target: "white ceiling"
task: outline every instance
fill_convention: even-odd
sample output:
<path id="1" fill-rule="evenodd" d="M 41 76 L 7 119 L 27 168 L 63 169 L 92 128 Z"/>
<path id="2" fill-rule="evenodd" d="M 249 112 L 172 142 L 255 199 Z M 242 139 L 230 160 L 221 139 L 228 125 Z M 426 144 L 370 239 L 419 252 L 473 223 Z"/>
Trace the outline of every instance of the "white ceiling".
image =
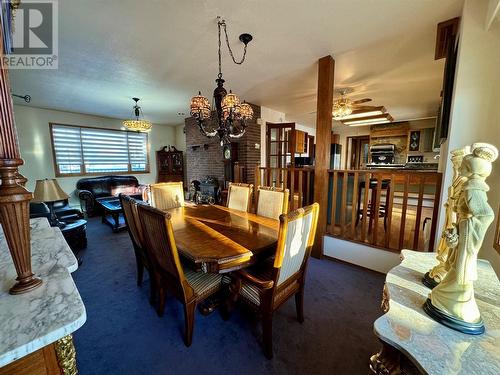
<path id="1" fill-rule="evenodd" d="M 436 26 L 438 22 L 460 15 L 463 0 L 272 0 L 231 1 L 227 0 L 95 0 L 91 1 L 59 0 L 59 70 L 10 71 L 14 94 L 31 94 L 33 106 L 121 118 L 130 117 L 133 96 L 141 97 L 145 117 L 157 123 L 183 123 L 177 112 L 188 112 L 189 99 L 200 90 L 210 97 L 217 71 L 217 33 L 216 16 L 221 14 L 227 21 L 230 40 L 237 57 L 241 56 L 242 44 L 237 40 L 239 33 L 248 32 L 255 37 L 249 46 L 246 62 L 241 66 L 233 64 L 224 46 L 223 71 L 227 86 L 247 101 L 285 112 L 288 118 L 308 125 L 314 124 L 316 103 L 317 58 L 330 54 L 336 59 L 335 87 L 350 86 L 355 88 L 352 98 L 371 97 L 374 105 L 385 105 L 396 120 L 431 116 L 436 112 L 441 82 L 443 62 L 433 60 Z"/>

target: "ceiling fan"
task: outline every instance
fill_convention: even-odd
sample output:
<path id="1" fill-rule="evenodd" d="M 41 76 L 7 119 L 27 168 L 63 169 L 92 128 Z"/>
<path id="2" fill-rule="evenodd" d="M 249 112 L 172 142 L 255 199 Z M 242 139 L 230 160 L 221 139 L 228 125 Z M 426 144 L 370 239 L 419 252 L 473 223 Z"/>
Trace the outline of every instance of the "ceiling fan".
<path id="1" fill-rule="evenodd" d="M 394 120 L 384 106 L 363 105 L 364 103 L 371 102 L 372 98 L 365 98 L 356 100 L 352 100 L 347 97 L 347 94 L 354 92 L 353 88 L 347 87 L 345 88 L 340 88 L 335 90 L 341 97 L 335 100 L 334 100 L 332 108 L 332 118 L 340 122 L 345 125 L 352 126 L 361 126 L 375 124 L 392 122 Z M 308 114 L 311 114 L 317 113 L 315 111 Z"/>
<path id="2" fill-rule="evenodd" d="M 358 112 L 369 111 L 374 107 L 370 106 L 362 106 L 360 105 L 372 101 L 372 98 L 365 98 L 357 100 L 353 100 L 349 99 L 346 95 L 354 91 L 352 88 L 340 88 L 335 91 L 340 94 L 340 98 L 336 99 L 333 104 L 332 111 L 332 115 L 333 119 L 337 120 L 341 120 L 350 115 L 355 111 Z"/>

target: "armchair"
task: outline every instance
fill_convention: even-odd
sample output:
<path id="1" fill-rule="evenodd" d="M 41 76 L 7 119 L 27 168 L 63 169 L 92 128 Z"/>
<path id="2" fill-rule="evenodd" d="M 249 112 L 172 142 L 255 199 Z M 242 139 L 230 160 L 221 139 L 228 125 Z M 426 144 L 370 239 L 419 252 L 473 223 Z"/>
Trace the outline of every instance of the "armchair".
<path id="1" fill-rule="evenodd" d="M 184 198 L 183 182 L 181 181 L 179 182 L 171 182 L 159 183 L 150 185 L 150 202 L 152 206 L 159 209 L 164 210 L 177 207 L 181 207 L 185 205 Z"/>
<path id="2" fill-rule="evenodd" d="M 78 220 L 83 219 L 84 215 L 80 210 L 70 207 L 68 198 L 63 200 L 53 202 L 53 209 L 55 216 L 59 221 L 64 222 L 72 222 Z M 30 218 L 36 218 L 45 217 L 50 220 L 51 217 L 50 210 L 46 203 L 40 202 L 30 202 Z"/>
<path id="3" fill-rule="evenodd" d="M 289 189 L 283 189 L 271 187 L 257 186 L 256 203 L 256 214 L 260 216 L 271 217 L 269 218 L 278 219 L 281 214 L 286 214 L 288 211 Z"/>
<path id="4" fill-rule="evenodd" d="M 196 272 L 181 264 L 179 255 L 175 241 L 170 214 L 146 205 L 138 205 L 138 214 L 142 228 L 145 253 L 150 262 L 154 287 L 158 295 L 158 301 L 157 312 L 159 316 L 163 316 L 167 291 L 184 305 L 185 328 L 184 333 L 184 342 L 187 347 L 191 346 L 193 334 L 195 311 L 197 305 L 218 291 L 222 284 L 222 278 L 220 274 Z"/>
<path id="5" fill-rule="evenodd" d="M 69 199 L 64 199 L 66 200 L 57 201 L 53 203 L 53 209 L 56 216 L 59 221 L 66 222 L 77 221 L 75 220 L 83 219 L 84 216 L 80 209 L 72 208 L 69 204 Z"/>
<path id="6" fill-rule="evenodd" d="M 44 217 L 50 220 L 50 216 L 51 216 L 49 207 L 44 203 L 42 202 L 30 202 L 29 206 L 30 214 L 30 218 L 40 218 Z"/>
<path id="7" fill-rule="evenodd" d="M 233 209 L 249 212 L 251 207 L 252 202 L 253 184 L 235 183 L 229 183 L 227 201 L 227 207 Z"/>
<path id="8" fill-rule="evenodd" d="M 273 356 L 272 345 L 272 320 L 274 311 L 292 296 L 295 296 L 297 318 L 300 323 L 304 322 L 303 309 L 303 300 L 306 268 L 312 246 L 314 242 L 319 210 L 319 204 L 314 204 L 280 216 L 280 225 L 277 248 L 274 258 L 268 258 L 263 262 L 252 267 L 247 270 L 241 270 L 237 272 L 231 286 L 233 297 L 248 305 L 262 317 L 264 354 L 270 360 Z"/>
<path id="9" fill-rule="evenodd" d="M 40 202 L 30 202 L 30 218 L 36 218 L 45 217 L 52 226 L 59 226 L 64 237 L 71 248 L 78 257 L 78 250 L 85 248 L 87 246 L 86 227 L 87 221 L 83 219 L 84 215 L 79 209 L 75 209 L 70 207 L 68 199 L 52 202 L 54 217 L 46 203 Z M 81 258 L 78 258 L 79 265 L 82 261 Z"/>
<path id="10" fill-rule="evenodd" d="M 136 200 L 127 195 L 119 194 L 120 202 L 123 209 L 125 222 L 126 222 L 128 231 L 132 242 L 136 259 L 137 277 L 137 285 L 142 286 L 144 270 L 145 267 L 150 276 L 150 303 L 153 304 L 156 293 L 154 282 L 152 275 L 151 262 L 146 254 L 143 235 L 143 232 L 138 213 L 138 205 L 142 203 L 142 202 Z"/>

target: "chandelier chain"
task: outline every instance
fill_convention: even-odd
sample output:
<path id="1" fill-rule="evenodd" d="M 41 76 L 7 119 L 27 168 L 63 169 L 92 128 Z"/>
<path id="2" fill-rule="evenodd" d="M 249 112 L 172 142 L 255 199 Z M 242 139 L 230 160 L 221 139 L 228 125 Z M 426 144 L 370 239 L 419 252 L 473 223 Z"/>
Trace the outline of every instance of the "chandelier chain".
<path id="1" fill-rule="evenodd" d="M 221 25 L 224 29 L 225 38 L 228 49 L 229 52 L 232 59 L 235 64 L 240 65 L 245 61 L 247 49 L 247 44 L 244 45 L 244 49 L 243 54 L 241 60 L 237 61 L 232 50 L 230 46 L 225 20 L 221 20 L 223 21 L 219 21 L 219 65 L 220 63 L 220 50 L 221 46 L 220 29 Z"/>
<path id="2" fill-rule="evenodd" d="M 219 69 L 218 78 L 221 79 L 222 77 L 222 71 L 221 52 L 221 21 L 219 21 L 218 24 L 218 57 Z"/>

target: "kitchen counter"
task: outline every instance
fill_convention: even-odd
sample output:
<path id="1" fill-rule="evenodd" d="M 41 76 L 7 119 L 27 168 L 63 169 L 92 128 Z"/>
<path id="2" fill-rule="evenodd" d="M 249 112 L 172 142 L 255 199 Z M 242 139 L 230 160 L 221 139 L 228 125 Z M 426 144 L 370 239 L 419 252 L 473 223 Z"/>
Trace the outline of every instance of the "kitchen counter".
<path id="1" fill-rule="evenodd" d="M 370 170 L 387 170 L 387 169 L 391 170 L 414 171 L 425 171 L 436 172 L 438 168 L 438 163 L 407 163 L 405 164 L 385 164 L 380 165 L 372 164 L 368 164 L 367 167 Z"/>
<path id="2" fill-rule="evenodd" d="M 59 228 L 50 227 L 46 218 L 39 218 L 30 220 L 31 231 L 32 261 L 33 272 L 43 280 L 43 284 L 38 288 L 25 294 L 17 295 L 10 295 L 9 290 L 17 276 L 15 270 L 3 231 L 0 227 L 0 367 L 5 366 L 46 346 L 66 337 L 81 327 L 86 322 L 86 313 L 84 305 L 71 275 L 78 267 L 78 262 L 65 240 Z"/>

